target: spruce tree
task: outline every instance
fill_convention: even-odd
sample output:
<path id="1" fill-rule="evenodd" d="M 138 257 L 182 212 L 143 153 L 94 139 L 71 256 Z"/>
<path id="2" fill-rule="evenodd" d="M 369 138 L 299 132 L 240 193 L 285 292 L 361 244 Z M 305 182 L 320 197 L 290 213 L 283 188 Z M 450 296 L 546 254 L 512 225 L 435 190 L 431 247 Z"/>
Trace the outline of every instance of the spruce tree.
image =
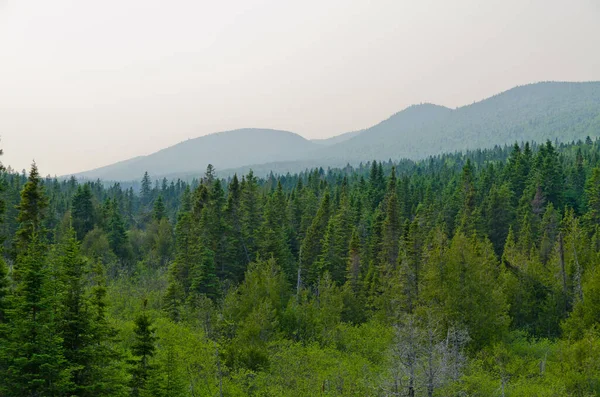
<path id="1" fill-rule="evenodd" d="M 64 396 L 71 388 L 67 363 L 63 353 L 63 342 L 60 335 L 56 310 L 57 304 L 55 297 L 50 291 L 49 268 L 44 246 L 35 233 L 28 238 L 26 251 L 19 251 L 15 276 L 18 281 L 10 298 L 8 317 L 7 337 L 0 353 L 6 360 L 6 370 L 0 381 L 6 395 L 41 396 Z"/>
<path id="2" fill-rule="evenodd" d="M 311 224 L 301 245 L 299 257 L 299 266 L 297 278 L 297 286 L 298 290 L 302 285 L 310 286 L 317 280 L 318 274 L 318 269 L 315 265 L 322 248 L 322 244 L 329 220 L 331 211 L 330 198 L 329 191 L 326 191 L 323 197 L 318 211 Z"/>
<path id="3" fill-rule="evenodd" d="M 159 195 L 154 204 L 153 209 L 153 220 L 157 222 L 159 222 L 164 218 L 166 217 L 166 209 L 162 195 Z"/>
<path id="4" fill-rule="evenodd" d="M 400 213 L 397 193 L 396 190 L 397 186 L 395 172 L 393 167 L 388 186 L 384 203 L 385 218 L 382 227 L 382 233 L 381 248 L 378 256 L 379 264 L 386 275 L 396 266 L 398 258 L 399 248 L 399 241 L 401 229 L 400 224 Z"/>
<path id="5" fill-rule="evenodd" d="M 234 175 L 228 187 L 227 203 L 224 210 L 225 248 L 224 256 L 223 260 L 226 265 L 225 276 L 232 279 L 235 283 L 241 281 L 247 265 L 251 260 L 242 230 L 241 215 L 241 187 L 236 173 Z"/>
<path id="6" fill-rule="evenodd" d="M 129 361 L 131 378 L 130 382 L 131 394 L 133 397 L 137 397 L 146 395 L 147 385 L 154 366 L 151 361 L 155 354 L 156 350 L 156 343 L 158 339 L 155 334 L 155 330 L 152 325 L 152 322 L 146 310 L 147 301 L 144 301 L 144 308 L 141 314 L 138 315 L 135 321 L 134 336 L 135 340 L 131 347 L 131 352 L 133 359 Z"/>
<path id="7" fill-rule="evenodd" d="M 86 234 L 94 229 L 95 223 L 94 210 L 90 185 L 87 183 L 83 185 L 79 185 L 76 193 L 73 197 L 71 209 L 72 224 L 78 240 L 82 241 Z"/>
<path id="8" fill-rule="evenodd" d="M 126 227 L 121 215 L 117 201 L 114 199 L 110 201 L 108 212 L 107 235 L 111 249 L 118 258 L 122 260 L 126 260 L 130 258 L 130 253 L 128 237 Z"/>
<path id="9" fill-rule="evenodd" d="M 17 219 L 19 227 L 16 233 L 16 247 L 17 251 L 25 252 L 34 235 L 39 239 L 43 238 L 44 232 L 43 227 L 43 223 L 49 203 L 44 191 L 37 167 L 35 163 L 33 163 L 26 183 L 21 192 L 21 200 L 17 207 L 18 211 L 18 215 Z"/>
<path id="10" fill-rule="evenodd" d="M 291 282 L 295 278 L 292 256 L 287 239 L 287 233 L 286 226 L 288 223 L 286 208 L 286 200 L 281 183 L 278 182 L 276 190 L 269 198 L 265 206 L 264 211 L 263 221 L 259 231 L 259 251 L 262 257 L 266 259 L 273 257 Z"/>
<path id="11" fill-rule="evenodd" d="M 141 186 L 140 197 L 142 205 L 145 206 L 149 205 L 151 203 L 152 193 L 152 184 L 151 180 L 147 171 L 146 170 L 143 177 L 141 182 Z"/>

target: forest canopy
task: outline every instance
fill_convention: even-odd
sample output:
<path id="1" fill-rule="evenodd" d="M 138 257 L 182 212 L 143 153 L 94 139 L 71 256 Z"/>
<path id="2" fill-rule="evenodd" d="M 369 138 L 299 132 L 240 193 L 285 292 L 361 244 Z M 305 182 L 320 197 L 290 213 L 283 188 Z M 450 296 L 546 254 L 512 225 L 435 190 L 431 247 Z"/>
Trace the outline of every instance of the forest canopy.
<path id="1" fill-rule="evenodd" d="M 0 396 L 539 396 L 590 396 L 600 394 L 600 142 L 588 139 L 567 144 L 526 142 L 502 147 L 435 156 L 421 161 L 372 161 L 356 167 L 310 169 L 300 173 L 257 178 L 253 173 L 221 179 L 212 166 L 191 182 L 141 177 L 140 190 L 125 185 L 41 177 L 35 164 L 28 173 L 2 169 L 2 258 L 0 270 Z"/>

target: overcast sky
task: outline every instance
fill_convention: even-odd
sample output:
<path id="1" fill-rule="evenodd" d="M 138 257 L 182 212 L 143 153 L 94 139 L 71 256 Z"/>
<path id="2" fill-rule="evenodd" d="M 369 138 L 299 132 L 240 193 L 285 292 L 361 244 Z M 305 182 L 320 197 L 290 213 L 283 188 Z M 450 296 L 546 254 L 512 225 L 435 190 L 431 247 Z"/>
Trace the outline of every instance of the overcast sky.
<path id="1" fill-rule="evenodd" d="M 471 103 L 520 84 L 549 80 L 577 81 L 600 80 L 600 0 L 392 0 L 388 1 L 314 0 L 289 1 L 275 0 L 102 0 L 0 0 L 0 135 L 5 153 L 1 162 L 21 171 L 35 159 L 42 174 L 60 175 L 89 169 L 155 151 L 186 139 L 218 131 L 247 127 L 262 127 L 289 130 L 310 138 L 322 138 L 370 126 L 413 103 L 428 102 L 454 107 Z"/>

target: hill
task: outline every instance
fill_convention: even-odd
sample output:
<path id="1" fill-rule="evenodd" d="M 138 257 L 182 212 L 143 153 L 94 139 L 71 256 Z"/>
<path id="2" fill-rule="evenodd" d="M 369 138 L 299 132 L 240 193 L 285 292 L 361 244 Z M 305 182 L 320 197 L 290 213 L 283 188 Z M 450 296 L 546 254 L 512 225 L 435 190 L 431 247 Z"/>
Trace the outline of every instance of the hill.
<path id="1" fill-rule="evenodd" d="M 97 169 L 81 173 L 75 176 L 89 179 L 120 180 L 132 180 L 137 179 L 147 171 L 154 177 L 170 175 L 178 175 L 197 174 L 205 169 L 208 163 L 213 164 L 218 170 L 241 167 L 250 164 L 258 164 L 276 161 L 284 161 L 291 160 L 308 155 L 320 146 L 292 132 L 267 129 L 254 129 L 248 128 L 216 133 L 185 141 L 147 156 L 142 156 Z"/>
<path id="2" fill-rule="evenodd" d="M 372 127 L 326 139 L 309 141 L 294 133 L 265 129 L 243 129 L 218 133 L 186 141 L 153 154 L 83 173 L 77 176 L 115 180 L 139 179 L 146 170 L 155 177 L 167 175 L 171 177 L 200 175 L 209 162 L 225 173 L 253 168 L 258 174 L 294 172 L 314 166 L 342 166 L 372 160 L 421 159 L 442 153 L 490 147 L 524 141 L 539 141 L 551 140 L 568 141 L 600 136 L 600 82 L 571 83 L 567 82 L 544 82 L 517 87 L 478 102 L 454 109 L 428 103 L 411 106 Z"/>
<path id="3" fill-rule="evenodd" d="M 441 153 L 491 147 L 495 145 L 511 144 L 517 141 L 538 141 L 552 140 L 567 141 L 600 135 L 600 82 L 582 83 L 569 83 L 549 82 L 517 87 L 479 102 L 455 109 L 429 104 L 412 106 L 351 138 L 317 154 L 320 158 L 327 158 L 329 163 L 340 165 L 358 160 L 376 159 L 381 160 L 405 158 L 417 159 Z"/>

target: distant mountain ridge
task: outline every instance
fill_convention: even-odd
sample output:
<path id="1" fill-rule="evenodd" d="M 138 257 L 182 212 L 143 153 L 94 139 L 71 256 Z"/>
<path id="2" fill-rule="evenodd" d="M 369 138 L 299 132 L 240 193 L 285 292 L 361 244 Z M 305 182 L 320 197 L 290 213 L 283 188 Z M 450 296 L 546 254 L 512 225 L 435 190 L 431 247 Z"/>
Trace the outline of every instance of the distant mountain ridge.
<path id="1" fill-rule="evenodd" d="M 244 170 L 253 167 L 267 173 L 269 169 L 276 173 L 295 172 L 314 166 L 342 166 L 376 159 L 381 160 L 408 158 L 419 159 L 444 152 L 450 152 L 489 147 L 523 141 L 543 141 L 547 139 L 565 141 L 600 136 L 600 82 L 571 83 L 567 82 L 544 82 L 517 87 L 472 104 L 453 109 L 429 103 L 411 106 L 369 128 L 339 135 L 330 139 L 310 141 L 292 132 L 267 129 L 242 129 L 213 134 L 186 141 L 147 156 L 143 156 L 75 175 L 80 177 L 113 180 L 135 180 L 147 171 L 154 177 L 200 175 L 210 162 L 219 170 Z"/>
<path id="2" fill-rule="evenodd" d="M 305 156 L 318 149 L 320 146 L 307 140 L 299 135 L 288 131 L 252 128 L 241 129 L 221 132 L 187 140 L 149 155 L 139 157 L 75 175 L 92 180 L 98 178 L 108 180 L 135 180 L 146 171 L 154 177 L 160 177 L 168 175 L 179 175 L 196 174 L 206 168 L 207 164 L 212 164 L 218 169 L 223 169 L 240 167 L 245 165 L 287 160 L 291 157 Z"/>

